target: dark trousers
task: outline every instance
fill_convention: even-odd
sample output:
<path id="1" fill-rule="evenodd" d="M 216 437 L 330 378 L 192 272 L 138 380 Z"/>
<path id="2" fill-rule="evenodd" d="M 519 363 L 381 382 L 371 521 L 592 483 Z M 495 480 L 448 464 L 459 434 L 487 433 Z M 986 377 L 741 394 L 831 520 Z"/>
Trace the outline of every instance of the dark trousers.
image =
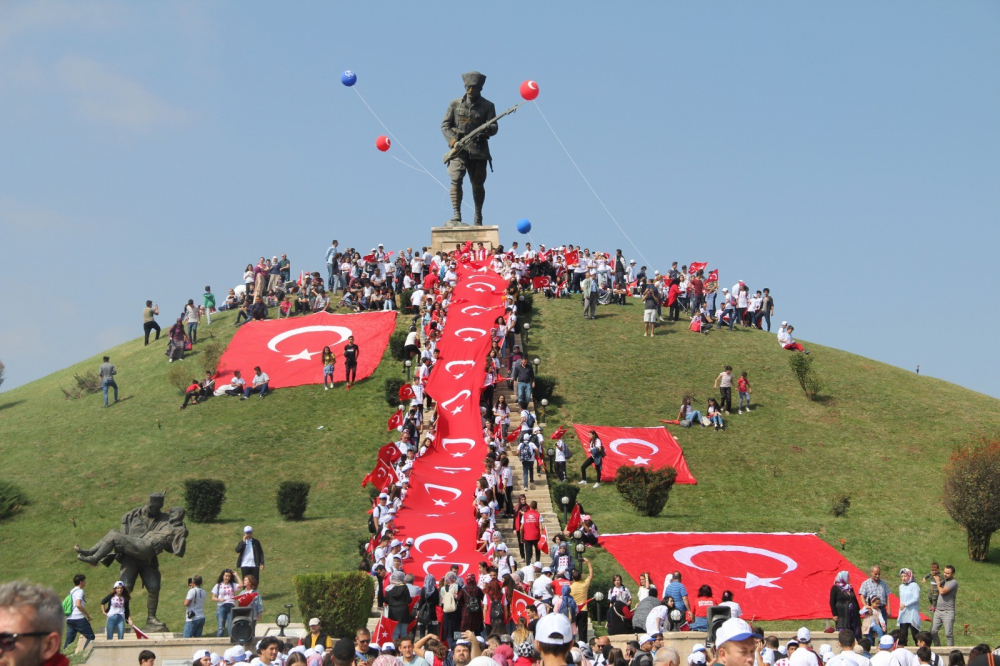
<path id="1" fill-rule="evenodd" d="M 578 634 L 578 641 L 588 642 L 588 623 L 589 613 L 585 610 L 580 609 L 576 619 L 576 623 Z"/>
<path id="2" fill-rule="evenodd" d="M 522 473 L 524 488 L 527 491 L 529 482 L 534 483 L 534 461 L 522 461 Z"/>
<path id="3" fill-rule="evenodd" d="M 602 464 L 603 460 L 599 463 L 595 461 L 592 456 L 587 458 L 584 462 L 581 467 L 581 476 L 583 480 L 586 480 L 586 470 L 588 466 L 593 465 L 597 473 L 597 481 L 600 482 L 601 478 Z"/>
<path id="4" fill-rule="evenodd" d="M 513 513 L 514 507 L 512 498 L 513 492 L 513 487 L 514 486 L 510 485 L 505 488 L 505 507 L 506 515 L 512 516 L 515 514 Z"/>
<path id="5" fill-rule="evenodd" d="M 199 398 L 200 391 L 192 391 L 186 393 L 181 409 L 186 408 L 190 401 L 194 400 L 196 405 Z"/>
<path id="6" fill-rule="evenodd" d="M 147 346 L 149 343 L 150 332 L 154 330 L 156 331 L 155 339 L 158 340 L 160 336 L 161 327 L 154 321 L 146 322 L 143 324 L 145 343 Z"/>
<path id="7" fill-rule="evenodd" d="M 596 308 L 599 297 L 599 293 L 595 288 L 589 297 L 584 297 L 584 317 L 591 319 L 596 318 Z"/>
<path id="8" fill-rule="evenodd" d="M 766 321 L 767 331 L 770 332 L 770 316 L 769 312 L 762 311 L 758 311 L 755 318 L 755 322 L 758 328 L 762 328 L 760 324 L 762 318 Z"/>
<path id="9" fill-rule="evenodd" d="M 541 553 L 538 547 L 538 539 L 533 540 L 526 540 L 523 542 L 524 546 L 524 556 L 527 564 L 531 564 L 533 560 L 533 557 L 541 561 Z"/>
<path id="10" fill-rule="evenodd" d="M 74 642 L 78 634 L 83 636 L 86 640 L 85 647 L 95 639 L 95 634 L 89 621 L 84 617 L 79 619 L 66 619 L 66 637 L 64 645 L 64 649 Z"/>
<path id="11" fill-rule="evenodd" d="M 259 585 L 260 579 L 260 569 L 259 565 L 254 567 L 240 567 L 241 574 L 241 578 L 245 578 L 247 575 L 251 575 L 257 580 Z"/>
<path id="12" fill-rule="evenodd" d="M 556 474 L 561 481 L 566 481 L 566 461 L 555 461 L 555 470 Z"/>
<path id="13" fill-rule="evenodd" d="M 721 398 L 720 403 L 720 409 L 727 411 L 727 412 L 731 410 L 731 387 L 720 387 L 720 394 Z"/>
<path id="14" fill-rule="evenodd" d="M 903 623 L 899 625 L 901 633 L 899 640 L 899 645 L 903 646 L 907 646 L 908 635 L 912 633 L 915 646 L 916 644 L 919 630 L 911 624 L 907 623 Z"/>
<path id="15" fill-rule="evenodd" d="M 357 367 L 357 363 L 345 362 L 345 366 L 346 380 L 349 383 L 353 383 L 356 381 Z"/>
<path id="16" fill-rule="evenodd" d="M 668 318 L 674 321 L 678 321 L 680 314 L 680 304 L 676 299 L 675 302 L 669 306 L 669 311 Z"/>

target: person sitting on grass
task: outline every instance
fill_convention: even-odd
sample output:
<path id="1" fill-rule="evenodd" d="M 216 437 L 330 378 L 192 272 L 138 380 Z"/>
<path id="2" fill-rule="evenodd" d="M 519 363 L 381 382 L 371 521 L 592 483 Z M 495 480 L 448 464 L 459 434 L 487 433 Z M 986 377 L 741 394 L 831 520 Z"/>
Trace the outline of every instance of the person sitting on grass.
<path id="1" fill-rule="evenodd" d="M 808 354 L 810 353 L 805 350 L 800 343 L 796 342 L 792 336 L 792 332 L 794 331 L 794 326 L 788 325 L 781 330 L 779 330 L 778 337 L 779 344 L 786 350 L 802 352 Z"/>
<path id="2" fill-rule="evenodd" d="M 709 419 L 714 426 L 716 431 L 723 430 L 725 429 L 722 418 L 720 407 L 714 398 L 709 398 L 707 410 L 707 415 Z"/>
<path id="3" fill-rule="evenodd" d="M 192 379 L 190 384 L 185 388 L 185 397 L 180 409 L 184 410 L 190 401 L 197 406 L 199 400 L 199 396 L 201 392 L 201 386 L 197 379 Z"/>
<path id="4" fill-rule="evenodd" d="M 702 418 L 701 413 L 693 408 L 691 404 L 692 400 L 690 396 L 685 396 L 682 401 L 678 418 L 682 425 L 687 421 L 687 428 L 693 423 L 700 423 Z"/>
<path id="5" fill-rule="evenodd" d="M 259 393 L 262 400 L 267 394 L 269 377 L 261 369 L 259 365 L 254 367 L 255 375 L 250 386 L 246 386 L 241 400 L 247 400 L 252 393 Z"/>

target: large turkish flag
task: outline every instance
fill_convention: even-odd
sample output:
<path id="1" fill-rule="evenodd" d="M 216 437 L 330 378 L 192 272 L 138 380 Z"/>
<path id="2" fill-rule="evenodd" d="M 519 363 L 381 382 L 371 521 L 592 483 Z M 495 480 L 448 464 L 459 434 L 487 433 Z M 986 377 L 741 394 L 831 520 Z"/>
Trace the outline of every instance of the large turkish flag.
<path id="1" fill-rule="evenodd" d="M 832 617 L 829 601 L 831 588 L 838 571 L 847 570 L 856 593 L 867 576 L 832 547 L 811 533 L 729 533 L 662 532 L 602 535 L 599 544 L 611 553 L 636 581 L 642 572 L 650 572 L 662 596 L 662 582 L 668 573 L 679 570 L 692 602 L 700 585 L 709 585 L 717 602 L 724 590 L 730 590 L 742 608 L 744 617 L 765 620 L 827 619 Z M 891 595 L 890 606 L 894 616 L 898 611 L 898 599 Z"/>
<path id="2" fill-rule="evenodd" d="M 613 478 L 618 468 L 624 465 L 645 466 L 653 468 L 672 467 L 677 471 L 676 484 L 696 484 L 696 480 L 691 473 L 684 458 L 683 451 L 671 434 L 661 427 L 643 427 L 639 428 L 599 426 L 572 424 L 584 450 L 585 455 L 589 455 L 588 446 L 591 431 L 595 430 L 605 449 L 606 455 L 603 465 L 603 475 L 608 479 Z"/>
<path id="3" fill-rule="evenodd" d="M 334 381 L 344 381 L 346 377 L 343 349 L 349 336 L 354 336 L 355 344 L 359 347 L 357 380 L 371 376 L 381 360 L 395 326 L 396 312 L 375 312 L 349 315 L 319 313 L 301 317 L 249 322 L 237 331 L 224 353 L 218 366 L 217 385 L 221 386 L 231 379 L 234 370 L 239 369 L 244 380 L 249 384 L 254 374 L 253 368 L 258 365 L 269 378 L 270 389 L 323 383 L 322 351 L 328 345 L 336 356 Z"/>

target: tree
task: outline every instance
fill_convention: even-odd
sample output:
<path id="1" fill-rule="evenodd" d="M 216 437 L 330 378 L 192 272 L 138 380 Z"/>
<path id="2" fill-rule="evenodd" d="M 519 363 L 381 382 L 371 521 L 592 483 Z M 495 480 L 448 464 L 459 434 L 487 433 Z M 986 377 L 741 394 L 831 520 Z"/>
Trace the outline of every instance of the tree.
<path id="1" fill-rule="evenodd" d="M 2 385 L 5 378 L 5 366 L 1 360 L 0 362 L 0 385 Z"/>
<path id="2" fill-rule="evenodd" d="M 957 448 L 952 454 L 950 462 L 945 468 L 944 503 L 949 515 L 967 530 L 968 554 L 971 561 L 986 561 L 992 534 L 1000 528 L 1000 438 L 995 435 L 990 436 L 980 435 L 969 445 Z"/>

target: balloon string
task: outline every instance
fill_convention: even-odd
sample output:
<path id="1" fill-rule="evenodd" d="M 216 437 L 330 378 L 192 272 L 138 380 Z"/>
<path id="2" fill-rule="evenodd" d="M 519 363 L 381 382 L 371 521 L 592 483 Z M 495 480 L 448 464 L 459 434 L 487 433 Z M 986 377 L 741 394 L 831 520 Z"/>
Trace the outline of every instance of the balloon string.
<path id="1" fill-rule="evenodd" d="M 425 174 L 425 170 L 414 166 L 400 159 L 393 155 L 390 156 L 398 162 L 412 169 Z"/>
<path id="2" fill-rule="evenodd" d="M 646 264 L 648 266 L 653 265 L 642 253 L 625 231 L 600 197 L 580 168 L 559 137 L 536 101 L 534 101 L 534 105 L 557 141 L 590 190 L 608 215 Z"/>
<path id="3" fill-rule="evenodd" d="M 365 99 L 358 89 L 357 85 L 353 85 L 352 89 L 358 96 L 374 117 L 385 130 L 392 139 L 420 168 L 418 169 L 394 157 L 398 161 L 415 170 L 421 171 L 429 176 L 447 192 L 450 193 L 450 189 L 439 180 L 428 170 L 406 149 L 404 144 L 397 138 L 379 117 Z M 465 205 L 470 211 L 475 209 L 465 201 Z"/>

